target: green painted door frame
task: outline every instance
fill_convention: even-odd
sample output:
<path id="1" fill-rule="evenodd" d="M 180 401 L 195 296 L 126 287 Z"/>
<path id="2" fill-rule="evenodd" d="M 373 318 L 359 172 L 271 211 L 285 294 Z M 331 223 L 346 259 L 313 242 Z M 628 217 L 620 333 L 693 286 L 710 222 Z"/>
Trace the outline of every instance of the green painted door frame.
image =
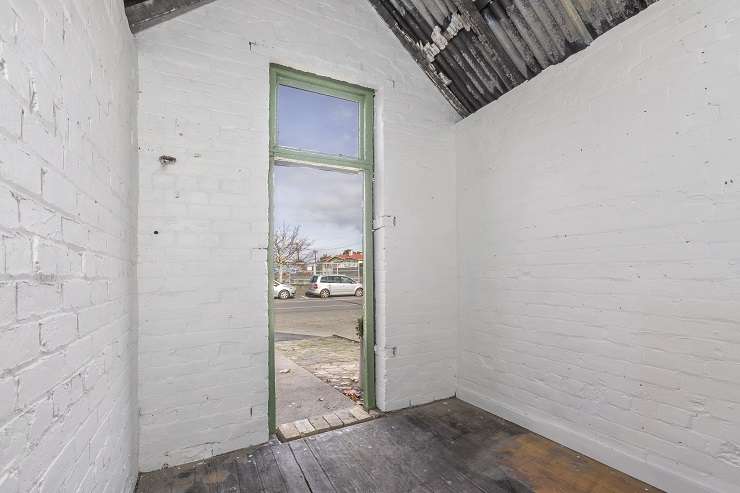
<path id="1" fill-rule="evenodd" d="M 364 295 L 363 300 L 364 331 L 363 344 L 364 367 L 360 369 L 364 395 L 364 408 L 375 409 L 375 371 L 374 276 L 373 223 L 374 145 L 373 135 L 374 123 L 374 90 L 273 64 L 270 68 L 270 100 L 269 104 L 270 152 L 268 183 L 269 191 L 268 293 L 268 338 L 269 348 L 268 357 L 269 373 L 268 425 L 270 433 L 274 433 L 277 425 L 275 365 L 275 334 L 273 311 L 274 298 L 272 286 L 274 278 L 273 259 L 273 171 L 276 161 L 291 163 L 319 168 L 362 172 L 364 177 L 364 220 L 363 249 L 364 253 L 363 272 Z M 359 118 L 359 157 L 355 159 L 283 147 L 277 144 L 277 108 L 278 88 L 283 85 L 358 102 L 360 107 Z"/>

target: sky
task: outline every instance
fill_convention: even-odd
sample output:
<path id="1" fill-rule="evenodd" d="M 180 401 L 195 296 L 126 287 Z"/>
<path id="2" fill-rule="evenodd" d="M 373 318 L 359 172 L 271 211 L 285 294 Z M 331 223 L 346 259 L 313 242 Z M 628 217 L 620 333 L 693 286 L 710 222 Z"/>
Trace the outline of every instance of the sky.
<path id="1" fill-rule="evenodd" d="M 351 174 L 335 171 L 329 171 L 306 167 L 292 166 L 281 166 L 278 161 L 274 169 L 274 204 L 275 224 L 300 225 L 303 234 L 314 241 L 313 249 L 319 250 L 319 254 L 330 253 L 338 253 L 346 249 L 362 250 L 363 202 L 363 178 L 361 173 Z"/>
<path id="2" fill-rule="evenodd" d="M 278 144 L 288 147 L 350 157 L 358 157 L 359 147 L 359 103 L 285 86 L 279 86 L 277 115 L 278 125 Z"/>
<path id="3" fill-rule="evenodd" d="M 314 241 L 313 249 L 319 250 L 319 254 L 340 252 L 347 249 L 362 250 L 363 208 L 363 176 L 359 173 L 354 174 L 296 166 L 283 166 L 277 161 L 274 170 L 274 224 L 300 225 L 303 234 Z M 357 157 L 359 152 L 359 105 L 355 102 L 280 85 L 278 96 L 277 118 L 278 124 L 278 143 L 283 146 L 335 155 Z"/>

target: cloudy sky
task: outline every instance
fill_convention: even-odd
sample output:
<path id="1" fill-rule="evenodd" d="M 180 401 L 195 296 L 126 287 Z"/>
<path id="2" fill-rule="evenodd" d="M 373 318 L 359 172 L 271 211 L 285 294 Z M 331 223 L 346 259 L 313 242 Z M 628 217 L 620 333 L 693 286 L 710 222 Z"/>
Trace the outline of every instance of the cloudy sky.
<path id="1" fill-rule="evenodd" d="M 315 241 L 313 248 L 321 253 L 336 253 L 346 249 L 362 250 L 363 204 L 363 176 L 359 173 L 354 174 L 296 166 L 281 166 L 277 162 L 274 171 L 274 204 L 275 224 L 300 225 L 304 235 Z M 280 85 L 278 96 L 277 120 L 278 124 L 278 143 L 283 146 L 335 155 L 357 157 L 359 150 L 359 105 L 354 102 Z"/>
<path id="2" fill-rule="evenodd" d="M 335 155 L 358 157 L 359 147 L 359 103 L 285 86 L 279 86 L 277 117 L 278 123 L 278 143 L 283 146 Z"/>
<path id="3" fill-rule="evenodd" d="M 362 250 L 362 234 L 363 178 L 361 174 L 352 174 L 294 166 L 274 166 L 274 204 L 275 224 L 300 225 L 304 235 L 314 240 L 314 248 L 321 253 L 335 253 L 347 249 Z"/>

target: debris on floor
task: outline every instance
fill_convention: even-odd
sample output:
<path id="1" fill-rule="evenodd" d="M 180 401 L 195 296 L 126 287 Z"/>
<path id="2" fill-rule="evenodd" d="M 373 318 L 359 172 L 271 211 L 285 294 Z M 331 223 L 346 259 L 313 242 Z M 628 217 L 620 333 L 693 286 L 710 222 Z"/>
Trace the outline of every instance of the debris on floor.
<path id="1" fill-rule="evenodd" d="M 343 388 L 342 393 L 354 401 L 357 402 L 362 400 L 362 394 L 360 391 L 353 389 L 344 389 Z"/>

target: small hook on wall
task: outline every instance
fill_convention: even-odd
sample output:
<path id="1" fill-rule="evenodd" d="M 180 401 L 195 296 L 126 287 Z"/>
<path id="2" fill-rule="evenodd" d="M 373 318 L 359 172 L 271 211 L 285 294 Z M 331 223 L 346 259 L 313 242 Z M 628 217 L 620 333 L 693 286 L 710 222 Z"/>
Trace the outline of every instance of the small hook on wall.
<path id="1" fill-rule="evenodd" d="M 164 155 L 159 156 L 159 161 L 162 167 L 165 167 L 169 165 L 175 164 L 177 160 L 175 157 Z"/>

